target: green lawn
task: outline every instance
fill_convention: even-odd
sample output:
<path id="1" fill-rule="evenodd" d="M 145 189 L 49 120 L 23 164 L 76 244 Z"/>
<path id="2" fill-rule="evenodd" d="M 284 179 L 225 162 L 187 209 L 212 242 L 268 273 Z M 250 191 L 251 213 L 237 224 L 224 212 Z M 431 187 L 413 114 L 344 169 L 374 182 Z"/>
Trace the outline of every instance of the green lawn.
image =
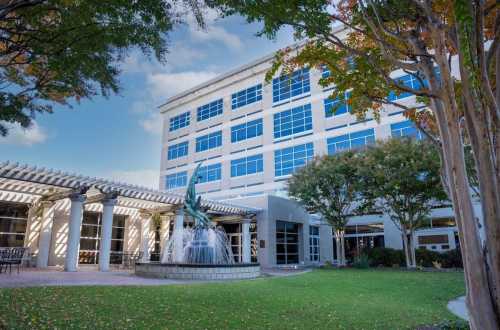
<path id="1" fill-rule="evenodd" d="M 445 308 L 450 299 L 464 294 L 463 274 L 459 273 L 430 273 L 383 270 L 345 270 L 318 270 L 310 273 L 282 278 L 265 278 L 254 280 L 221 283 L 140 287 L 65 287 L 6 289 L 0 290 L 0 328 L 87 328 L 92 329 L 101 328 L 224 329 L 272 329 L 391 329 L 414 328 L 418 325 L 435 323 L 445 319 L 455 319 Z"/>

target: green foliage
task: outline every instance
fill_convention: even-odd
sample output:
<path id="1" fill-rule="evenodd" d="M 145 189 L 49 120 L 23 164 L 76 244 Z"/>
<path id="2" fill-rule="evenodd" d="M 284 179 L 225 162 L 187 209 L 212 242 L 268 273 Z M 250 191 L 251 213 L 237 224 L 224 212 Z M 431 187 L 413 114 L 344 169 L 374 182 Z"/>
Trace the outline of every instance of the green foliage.
<path id="1" fill-rule="evenodd" d="M 289 180 L 288 185 L 289 195 L 297 200 L 310 212 L 319 213 L 337 230 L 343 230 L 347 221 L 347 217 L 354 214 L 356 211 L 360 196 L 358 192 L 358 186 L 360 182 L 357 169 L 358 164 L 361 160 L 359 154 L 352 152 L 345 152 L 337 155 L 320 157 L 315 159 L 299 170 L 295 172 Z"/>
<path id="2" fill-rule="evenodd" d="M 369 257 L 365 254 L 363 253 L 362 255 L 356 256 L 352 264 L 353 269 L 354 268 L 361 269 L 366 269 L 370 267 L 370 262 Z"/>
<path id="3" fill-rule="evenodd" d="M 132 49 L 138 49 L 148 56 L 154 55 L 160 62 L 165 62 L 167 51 L 167 33 L 180 21 L 187 10 L 193 11 L 202 24 L 200 2 L 183 0 L 175 1 L 156 0 L 138 1 L 112 0 L 87 0 L 83 1 L 71 0 L 38 0 L 34 1 L 10 1 L 0 4 L 0 33 L 2 37 L 0 44 L 0 110 L 0 136 L 8 133 L 4 122 L 17 123 L 28 128 L 35 113 L 51 112 L 54 104 L 68 105 L 71 100 L 78 101 L 98 95 L 108 96 L 119 91 L 119 64 Z"/>
<path id="4" fill-rule="evenodd" d="M 362 194 L 364 198 L 364 210 L 369 211 L 378 211 L 389 215 L 394 222 L 400 227 L 413 228 L 419 227 L 422 222 L 427 219 L 432 207 L 438 202 L 447 198 L 443 190 L 440 175 L 440 159 L 435 147 L 425 141 L 418 141 L 407 138 L 379 141 L 376 146 L 368 148 L 364 155 L 363 162 L 359 162 L 359 172 L 362 178 Z"/>
<path id="5" fill-rule="evenodd" d="M 367 256 L 370 261 L 370 266 L 375 267 L 383 266 L 385 267 L 402 266 L 404 263 L 404 254 L 402 250 L 398 250 L 390 248 L 380 247 L 376 247 L 374 248 L 366 249 L 362 252 L 367 255 Z"/>
<path id="6" fill-rule="evenodd" d="M 445 308 L 448 301 L 465 293 L 463 275 L 458 273 L 434 273 L 346 269 L 339 270 L 319 270 L 295 276 L 217 283 L 196 283 L 180 285 L 140 286 L 95 286 L 0 289 L 2 308 L 0 315 L 0 328 L 13 329 L 162 329 L 299 329 L 414 329 L 419 325 L 438 323 L 453 316 Z"/>
<path id="7" fill-rule="evenodd" d="M 455 249 L 444 252 L 442 252 L 440 257 L 440 261 L 441 263 L 443 268 L 463 268 L 463 264 L 461 251 L 458 249 Z"/>
<path id="8" fill-rule="evenodd" d="M 461 255 L 460 250 L 452 250 L 444 252 L 440 252 L 429 250 L 424 248 L 420 248 L 416 250 L 416 260 L 418 265 L 425 267 L 432 267 L 434 266 L 433 262 L 440 263 L 442 268 L 461 268 L 463 267 Z"/>
<path id="9" fill-rule="evenodd" d="M 428 250 L 424 248 L 420 248 L 416 250 L 416 257 L 417 265 L 424 267 L 434 267 L 433 262 L 437 262 L 441 264 L 442 268 L 462 268 L 463 266 L 460 250 L 451 250 L 444 252 L 439 252 Z M 386 267 L 403 266 L 405 261 L 404 251 L 395 249 L 382 247 L 376 247 L 363 250 L 363 254 L 367 256 L 371 267 L 379 267 L 381 266 Z"/>
<path id="10" fill-rule="evenodd" d="M 416 260 L 418 265 L 424 267 L 433 267 L 433 262 L 440 262 L 440 253 L 436 251 L 432 251 L 425 248 L 420 248 L 416 250 Z"/>

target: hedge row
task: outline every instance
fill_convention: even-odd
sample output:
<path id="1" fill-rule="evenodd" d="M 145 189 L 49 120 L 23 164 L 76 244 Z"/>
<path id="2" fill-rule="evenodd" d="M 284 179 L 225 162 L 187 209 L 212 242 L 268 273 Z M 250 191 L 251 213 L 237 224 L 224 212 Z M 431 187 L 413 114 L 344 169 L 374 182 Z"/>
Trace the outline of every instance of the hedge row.
<path id="1" fill-rule="evenodd" d="M 460 250 L 450 250 L 442 253 L 425 249 L 426 248 L 418 248 L 416 252 L 417 265 L 424 267 L 434 267 L 433 261 L 440 264 L 442 268 L 462 268 L 463 266 Z M 370 266 L 373 267 L 383 266 L 387 267 L 400 266 L 405 266 L 405 259 L 403 251 L 390 248 L 383 248 L 378 247 L 374 248 L 368 249 L 363 252 L 368 258 Z"/>

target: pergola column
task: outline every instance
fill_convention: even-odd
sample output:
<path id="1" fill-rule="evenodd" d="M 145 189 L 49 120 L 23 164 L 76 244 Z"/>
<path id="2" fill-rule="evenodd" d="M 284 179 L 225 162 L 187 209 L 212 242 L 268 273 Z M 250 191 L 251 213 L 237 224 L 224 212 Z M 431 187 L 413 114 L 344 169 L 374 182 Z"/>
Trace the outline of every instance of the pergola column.
<path id="1" fill-rule="evenodd" d="M 241 223 L 242 237 L 242 262 L 245 263 L 250 263 L 251 261 L 251 243 L 250 226 L 251 220 L 249 219 L 243 219 Z"/>
<path id="2" fill-rule="evenodd" d="M 150 237 L 152 217 L 152 214 L 145 212 L 141 214 L 141 245 L 143 253 L 141 262 L 149 262 L 150 258 L 150 248 L 151 244 Z"/>
<path id="3" fill-rule="evenodd" d="M 183 236 L 184 220 L 184 210 L 181 206 L 177 211 L 175 216 L 174 225 L 174 232 L 173 230 L 174 239 L 173 256 L 174 262 L 182 263 L 184 256 Z"/>
<path id="4" fill-rule="evenodd" d="M 102 201 L 103 209 L 102 217 L 101 236 L 99 256 L 99 270 L 104 272 L 109 271 L 111 246 L 112 233 L 113 213 L 114 207 L 116 203 L 116 199 L 106 199 Z"/>
<path id="5" fill-rule="evenodd" d="M 65 266 L 64 270 L 70 272 L 78 271 L 77 270 L 79 251 L 80 237 L 81 227 L 83 212 L 83 204 L 87 196 L 79 193 L 74 193 L 69 196 L 71 202 L 70 215 L 68 234 L 67 249 L 66 253 Z"/>
<path id="6" fill-rule="evenodd" d="M 170 217 L 171 216 L 162 216 L 161 222 L 160 225 L 160 245 L 161 253 L 160 258 L 162 258 L 164 253 L 164 250 L 166 246 L 166 243 L 169 238 Z"/>
<path id="7" fill-rule="evenodd" d="M 38 253 L 36 261 L 36 266 L 39 268 L 48 268 L 48 263 L 50 247 L 52 235 L 52 230 L 55 208 L 55 202 L 42 202 L 42 215 L 40 224 L 40 228 L 38 244 Z"/>

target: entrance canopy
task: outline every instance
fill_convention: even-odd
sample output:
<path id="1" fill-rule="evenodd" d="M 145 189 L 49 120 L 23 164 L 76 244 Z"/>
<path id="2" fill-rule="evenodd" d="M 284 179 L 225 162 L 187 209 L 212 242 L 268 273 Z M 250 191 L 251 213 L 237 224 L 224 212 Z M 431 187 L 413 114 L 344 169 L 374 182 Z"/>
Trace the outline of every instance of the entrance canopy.
<path id="1" fill-rule="evenodd" d="M 54 201 L 66 198 L 75 193 L 86 194 L 86 204 L 100 202 L 111 197 L 116 198 L 118 206 L 161 212 L 182 205 L 185 197 L 181 194 L 161 191 L 141 186 L 107 180 L 105 179 L 67 173 L 59 171 L 20 164 L 6 161 L 8 162 L 0 163 L 0 200 L 28 203 L 32 203 L 39 200 Z M 242 216 L 251 216 L 257 213 L 259 209 L 241 206 L 202 198 L 201 205 L 211 214 L 221 216 L 237 215 Z"/>

